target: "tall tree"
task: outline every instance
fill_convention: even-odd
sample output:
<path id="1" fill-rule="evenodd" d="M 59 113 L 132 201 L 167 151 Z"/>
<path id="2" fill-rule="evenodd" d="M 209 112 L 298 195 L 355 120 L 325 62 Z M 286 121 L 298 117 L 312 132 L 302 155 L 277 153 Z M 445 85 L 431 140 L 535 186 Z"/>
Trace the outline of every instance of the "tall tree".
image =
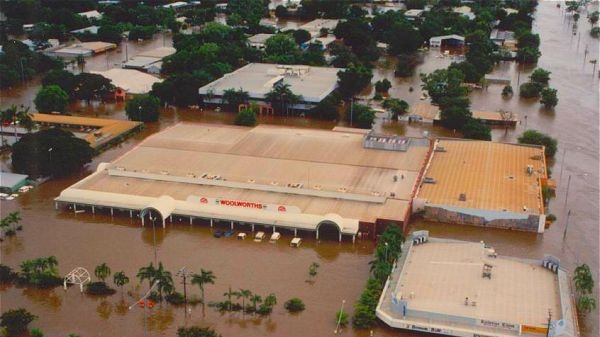
<path id="1" fill-rule="evenodd" d="M 271 103 L 271 105 L 275 110 L 276 114 L 283 115 L 289 115 L 289 106 L 297 103 L 302 100 L 302 96 L 294 94 L 290 89 L 290 85 L 286 83 L 282 83 L 274 86 L 265 96 L 265 100 Z"/>
<path id="2" fill-rule="evenodd" d="M 94 151 L 87 141 L 76 137 L 70 132 L 57 128 L 52 128 L 25 135 L 18 140 L 13 146 L 12 153 L 12 165 L 15 172 L 26 174 L 33 178 L 37 177 L 54 176 L 58 177 L 68 175 L 78 170 L 91 161 Z"/>
<path id="3" fill-rule="evenodd" d="M 120 272 L 116 272 L 113 276 L 113 281 L 115 284 L 116 285 L 121 288 L 121 293 L 124 285 L 128 284 L 130 280 L 129 279 L 124 272 L 125 271 L 118 271 Z"/>
<path id="4" fill-rule="evenodd" d="M 126 114 L 130 120 L 145 122 L 153 122 L 157 121 L 160 115 L 160 100 L 156 97 L 151 95 L 145 94 L 147 95 L 138 95 L 133 98 L 126 103 Z"/>
<path id="5" fill-rule="evenodd" d="M 338 75 L 339 81 L 338 79 L 339 90 L 342 97 L 347 98 L 351 97 L 359 93 L 363 89 L 370 84 L 373 74 L 371 69 L 361 64 L 356 65 L 350 64 L 346 70 L 339 70 Z"/>
<path id="6" fill-rule="evenodd" d="M 216 277 L 213 272 L 209 270 L 205 270 L 201 268 L 201 270 L 199 274 L 193 274 L 191 282 L 199 287 L 201 291 L 201 297 L 203 305 L 205 303 L 205 299 L 204 286 L 207 284 L 214 284 Z"/>
<path id="7" fill-rule="evenodd" d="M 252 29 L 256 29 L 259 25 L 261 18 L 265 16 L 267 9 L 264 0 L 229 0 L 227 3 L 227 9 L 230 14 L 228 18 L 228 24 L 237 25 L 246 25 Z"/>
<path id="8" fill-rule="evenodd" d="M 44 113 L 58 112 L 65 113 L 69 98 L 68 94 L 57 85 L 50 85 L 48 86 L 42 87 L 35 97 L 34 102 L 38 111 Z"/>
<path id="9" fill-rule="evenodd" d="M 95 267 L 94 273 L 96 277 L 104 283 L 105 279 L 111 275 L 111 270 L 109 266 L 105 263 L 103 263 Z"/>

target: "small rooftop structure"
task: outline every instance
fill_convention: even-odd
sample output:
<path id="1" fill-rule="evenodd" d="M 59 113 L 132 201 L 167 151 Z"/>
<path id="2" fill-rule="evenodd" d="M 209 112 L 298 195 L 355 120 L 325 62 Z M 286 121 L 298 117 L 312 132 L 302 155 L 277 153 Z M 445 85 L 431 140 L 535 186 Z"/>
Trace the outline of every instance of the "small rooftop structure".
<path id="1" fill-rule="evenodd" d="M 3 192 L 13 193 L 19 190 L 19 188 L 26 185 L 28 176 L 26 175 L 7 172 L 0 171 L 0 191 Z"/>
<path id="2" fill-rule="evenodd" d="M 524 145 L 460 139 L 445 138 L 436 140 L 435 147 L 426 171 L 424 182 L 420 187 L 413 208 L 425 210 L 425 217 L 431 220 L 539 232 L 544 232 L 545 219 L 542 186 L 548 183 L 543 146 Z"/>
<path id="3" fill-rule="evenodd" d="M 298 29 L 302 29 L 310 32 L 312 37 L 319 36 L 321 29 L 326 29 L 331 33 L 338 24 L 340 20 L 336 19 L 316 19 L 311 21 L 300 26 Z"/>
<path id="4" fill-rule="evenodd" d="M 284 83 L 290 85 L 290 90 L 297 95 L 302 95 L 303 101 L 294 107 L 299 109 L 310 108 L 309 104 L 317 104 L 333 91 L 337 86 L 339 68 L 306 66 L 307 65 L 282 65 L 262 63 L 250 63 L 200 88 L 198 94 L 203 95 L 212 94 L 212 103 L 220 103 L 224 91 L 230 89 L 241 89 L 247 92 L 252 100 L 264 100 L 265 95 L 276 85 Z M 206 103 L 208 98 L 204 97 Z"/>
<path id="5" fill-rule="evenodd" d="M 465 40 L 466 39 L 462 36 L 454 34 L 450 34 L 452 35 L 437 36 L 430 38 L 429 43 L 430 47 L 435 48 L 441 47 L 444 43 L 447 46 L 455 47 L 459 47 L 464 46 Z"/>
<path id="6" fill-rule="evenodd" d="M 167 8 L 177 10 L 175 11 L 184 9 L 189 6 L 191 5 L 187 2 L 181 1 L 176 1 L 162 6 L 163 8 Z"/>
<path id="7" fill-rule="evenodd" d="M 61 115 L 36 113 L 32 115 L 32 120 L 42 126 L 46 126 L 53 127 L 57 126 L 73 132 L 79 138 L 86 140 L 92 148 L 97 148 L 109 143 L 118 137 L 127 134 L 144 123 L 123 120 L 107 119 L 80 117 Z"/>
<path id="8" fill-rule="evenodd" d="M 403 254 L 385 286 L 376 310 L 377 316 L 387 324 L 393 327 L 452 336 L 498 336 L 515 337 L 524 335 L 543 337 L 548 335 L 556 337 L 578 337 L 576 318 L 568 276 L 559 266 L 559 260 L 547 255 L 542 260 L 528 260 L 500 256 L 482 242 L 478 243 L 430 238 L 427 231 L 419 231 L 412 234 L 413 240 L 407 240 Z M 415 234 L 427 236 L 421 241 Z M 549 310 L 553 314 L 549 325 Z"/>
<path id="9" fill-rule="evenodd" d="M 409 111 L 410 113 L 401 120 L 424 122 L 427 123 L 438 123 L 441 119 L 439 106 L 428 103 L 421 102 L 423 103 L 418 103 L 410 107 Z M 479 119 L 485 124 L 496 125 L 503 125 L 516 126 L 518 119 L 518 114 L 507 111 L 490 111 L 472 110 L 472 118 Z"/>
<path id="10" fill-rule="evenodd" d="M 84 17 L 85 17 L 88 19 L 93 19 L 98 20 L 102 18 L 102 14 L 96 10 L 91 10 L 93 11 L 89 11 L 77 13 L 77 15 Z"/>
<path id="11" fill-rule="evenodd" d="M 452 10 L 455 13 L 461 14 L 463 16 L 469 19 L 470 20 L 474 20 L 476 17 L 476 15 L 474 14 L 469 6 L 463 6 L 465 5 L 458 7 L 453 7 Z"/>
<path id="12" fill-rule="evenodd" d="M 52 53 L 58 56 L 66 57 L 89 56 L 107 51 L 116 48 L 116 44 L 98 41 L 94 42 L 84 42 L 73 45 L 59 49 L 53 51 Z"/>
<path id="13" fill-rule="evenodd" d="M 519 11 L 516 9 L 511 8 L 507 7 L 503 7 L 502 9 L 506 12 L 507 15 L 516 14 L 518 14 Z"/>
<path id="14" fill-rule="evenodd" d="M 147 93 L 151 90 L 154 83 L 162 82 L 162 79 L 156 77 L 139 71 L 138 70 L 114 68 L 106 71 L 92 71 L 91 73 L 99 74 L 111 80 L 115 86 L 124 90 L 129 94 L 143 94 Z"/>
<path id="15" fill-rule="evenodd" d="M 93 34 L 97 34 L 100 27 L 95 25 L 71 31 L 70 32 L 70 33 L 75 34 L 89 33 Z"/>
<path id="16" fill-rule="evenodd" d="M 417 9 L 412 9 L 405 11 L 404 14 L 405 17 L 410 20 L 414 20 L 421 17 L 424 11 L 425 10 Z"/>
<path id="17" fill-rule="evenodd" d="M 173 54 L 176 52 L 176 49 L 171 47 L 160 47 L 149 51 L 143 52 L 131 58 L 125 63 L 123 64 L 123 68 L 130 69 L 134 69 L 141 70 L 149 72 L 150 68 L 157 65 L 158 63 L 162 63 L 163 58 Z M 160 66 L 157 72 L 160 73 Z"/>
<path id="18" fill-rule="evenodd" d="M 265 48 L 266 41 L 271 37 L 275 35 L 276 34 L 271 34 L 261 33 L 252 36 L 248 38 L 248 42 L 251 47 L 256 49 L 260 49 L 261 50 Z"/>
<path id="19" fill-rule="evenodd" d="M 498 45 L 502 46 L 508 43 L 512 44 L 516 43 L 516 40 L 514 36 L 514 32 L 513 31 L 509 31 L 494 29 L 490 34 L 490 38 L 492 41 Z"/>

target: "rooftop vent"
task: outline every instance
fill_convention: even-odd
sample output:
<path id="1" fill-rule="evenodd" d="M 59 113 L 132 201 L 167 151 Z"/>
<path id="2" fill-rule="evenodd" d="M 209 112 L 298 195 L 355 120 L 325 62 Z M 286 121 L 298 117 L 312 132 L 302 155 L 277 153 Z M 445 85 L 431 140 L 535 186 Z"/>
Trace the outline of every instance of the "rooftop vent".
<path id="1" fill-rule="evenodd" d="M 446 152 L 445 148 L 442 146 L 438 146 L 440 145 L 436 146 L 435 151 L 438 152 Z"/>
<path id="2" fill-rule="evenodd" d="M 346 191 L 348 190 L 344 187 L 340 187 L 339 189 L 338 187 L 338 191 L 344 193 L 348 192 Z"/>
<path id="3" fill-rule="evenodd" d="M 271 183 L 270 184 L 274 186 L 277 186 L 278 184 L 278 182 L 276 181 L 271 181 Z"/>
<path id="4" fill-rule="evenodd" d="M 255 180 L 253 179 L 248 179 L 247 182 L 250 183 L 255 183 Z"/>
<path id="5" fill-rule="evenodd" d="M 163 170 L 159 173 L 162 175 L 169 175 L 169 172 L 165 170 Z"/>
<path id="6" fill-rule="evenodd" d="M 196 175 L 192 173 L 188 173 L 187 176 L 189 178 L 196 178 Z"/>
<path id="7" fill-rule="evenodd" d="M 437 181 L 433 178 L 429 177 L 425 177 L 423 180 L 424 183 L 433 184 L 437 183 L 435 182 Z"/>
<path id="8" fill-rule="evenodd" d="M 322 186 L 320 185 L 313 185 L 313 189 L 317 190 L 321 190 L 322 188 Z"/>
<path id="9" fill-rule="evenodd" d="M 461 193 L 459 196 L 459 201 L 466 201 L 466 193 Z"/>
<path id="10" fill-rule="evenodd" d="M 301 183 L 291 183 L 287 184 L 287 187 L 292 188 L 302 188 L 303 186 L 303 184 Z"/>

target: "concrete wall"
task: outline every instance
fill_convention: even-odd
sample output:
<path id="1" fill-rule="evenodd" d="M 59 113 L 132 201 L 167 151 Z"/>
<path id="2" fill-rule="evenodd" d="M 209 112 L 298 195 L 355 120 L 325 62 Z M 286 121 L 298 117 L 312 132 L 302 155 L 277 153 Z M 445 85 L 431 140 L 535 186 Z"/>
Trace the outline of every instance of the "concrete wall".
<path id="1" fill-rule="evenodd" d="M 533 232 L 540 232 L 540 215 L 529 214 L 531 215 L 506 212 L 486 212 L 483 210 L 462 209 L 453 207 L 445 207 L 441 205 L 426 205 L 422 208 L 425 210 L 424 217 L 426 220 L 456 224 L 469 225 L 517 230 Z M 490 213 L 489 217 L 486 213 Z M 542 226 L 541 231 L 544 231 Z"/>

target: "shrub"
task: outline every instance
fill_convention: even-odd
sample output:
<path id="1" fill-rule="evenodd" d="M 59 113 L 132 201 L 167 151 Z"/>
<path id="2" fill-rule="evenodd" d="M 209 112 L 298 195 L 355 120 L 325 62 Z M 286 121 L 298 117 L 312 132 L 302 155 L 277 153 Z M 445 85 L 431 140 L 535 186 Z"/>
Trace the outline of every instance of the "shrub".
<path id="1" fill-rule="evenodd" d="M 215 330 L 208 328 L 201 327 L 195 326 L 191 326 L 193 327 L 180 327 L 177 331 L 177 337 L 220 337 L 222 336 L 215 331 Z"/>
<path id="2" fill-rule="evenodd" d="M 293 298 L 287 301 L 286 301 L 284 305 L 285 309 L 289 311 L 290 312 L 297 312 L 302 311 L 306 308 L 302 300 L 298 298 Z"/>
<path id="3" fill-rule="evenodd" d="M 391 88 L 391 84 L 389 80 L 384 78 L 384 79 L 375 83 L 375 88 L 376 92 L 381 93 L 387 93 L 390 88 Z"/>
<path id="4" fill-rule="evenodd" d="M 552 214 L 548 214 L 546 217 L 546 218 L 548 221 L 552 221 L 552 222 L 556 221 L 557 218 L 556 215 Z"/>
<path id="5" fill-rule="evenodd" d="M 527 130 L 518 138 L 518 142 L 522 144 L 542 145 L 545 146 L 545 155 L 548 157 L 554 157 L 557 150 L 557 146 L 558 144 L 557 140 L 547 135 L 542 133 L 535 130 Z"/>
<path id="6" fill-rule="evenodd" d="M 479 119 L 470 119 L 463 127 L 462 131 L 464 138 L 471 139 L 481 140 L 485 140 L 490 141 L 491 139 L 491 129 L 487 126 L 482 123 Z"/>
<path id="7" fill-rule="evenodd" d="M 547 84 L 549 81 L 551 72 L 541 68 L 536 68 L 532 73 L 530 77 L 532 83 L 533 82 L 543 84 Z"/>
<path id="8" fill-rule="evenodd" d="M 14 273 L 10 267 L 2 264 L 0 264 L 0 283 L 9 283 L 13 281 L 16 277 L 16 273 Z"/>
<path id="9" fill-rule="evenodd" d="M 110 295 L 114 294 L 116 291 L 108 286 L 105 282 L 99 281 L 101 282 L 92 282 L 87 284 L 86 287 L 86 293 L 94 295 L 102 295 L 100 296 Z"/>
<path id="10" fill-rule="evenodd" d="M 511 85 L 507 85 L 503 88 L 502 92 L 502 96 L 512 96 L 513 94 L 513 89 Z"/>
<path id="11" fill-rule="evenodd" d="M 184 295 L 178 292 L 175 291 L 165 296 L 165 300 L 169 303 L 175 305 L 180 305 L 185 303 Z"/>
<path id="12" fill-rule="evenodd" d="M 44 337 L 44 336 L 43 332 L 39 329 L 37 328 L 33 328 L 32 330 L 31 328 L 30 335 L 32 337 Z"/>
<path id="13" fill-rule="evenodd" d="M 255 126 L 257 123 L 257 118 L 256 114 L 253 110 L 249 109 L 242 109 L 237 115 L 234 122 L 236 125 L 247 126 Z"/>
<path id="14" fill-rule="evenodd" d="M 541 90 L 541 94 L 540 103 L 542 104 L 547 108 L 551 108 L 555 107 L 558 103 L 559 100 L 557 96 L 557 91 L 556 89 L 548 88 L 544 88 Z"/>
<path id="15" fill-rule="evenodd" d="M 593 27 L 590 32 L 590 35 L 595 38 L 596 38 L 600 37 L 600 27 Z"/>
<path id="16" fill-rule="evenodd" d="M 528 98 L 539 97 L 541 90 L 542 89 L 540 84 L 538 83 L 531 82 L 528 82 L 521 84 L 519 91 L 519 95 L 524 98 Z"/>
<path id="17" fill-rule="evenodd" d="M 0 326 L 5 327 L 8 334 L 10 336 L 23 334 L 27 330 L 27 326 L 37 317 L 26 310 L 21 308 L 22 309 L 12 309 L 7 311 L 0 316 Z"/>

